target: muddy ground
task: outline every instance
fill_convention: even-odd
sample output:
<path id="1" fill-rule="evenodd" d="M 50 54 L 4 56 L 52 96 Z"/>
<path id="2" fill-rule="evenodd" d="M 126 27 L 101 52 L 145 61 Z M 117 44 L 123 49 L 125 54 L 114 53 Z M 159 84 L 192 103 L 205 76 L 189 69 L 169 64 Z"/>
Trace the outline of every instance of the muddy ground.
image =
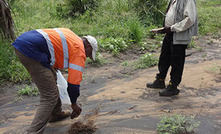
<path id="1" fill-rule="evenodd" d="M 157 90 L 146 88 L 145 83 L 153 81 L 157 70 L 157 66 L 146 69 L 142 69 L 134 70 L 132 66 L 123 66 L 120 64 L 124 61 L 133 62 L 137 60 L 139 56 L 136 52 L 129 52 L 122 54 L 117 59 L 109 54 L 102 53 L 110 62 L 99 68 L 91 66 L 87 66 L 84 71 L 83 80 L 81 86 L 81 95 L 78 101 L 82 107 L 83 111 L 80 117 L 73 120 L 69 119 L 60 122 L 48 124 L 44 134 L 60 134 L 69 133 L 71 125 L 80 126 L 86 125 L 87 132 L 94 130 L 96 134 L 156 134 L 157 124 L 160 120 L 160 117 L 168 115 L 179 114 L 191 116 L 195 116 L 195 120 L 201 122 L 200 126 L 194 132 L 198 134 L 221 134 L 221 72 L 220 68 L 221 64 L 221 41 L 216 39 L 207 38 L 203 37 L 199 37 L 196 43 L 199 48 L 195 49 L 188 49 L 186 61 L 182 84 L 178 87 L 181 91 L 178 96 L 170 97 L 160 97 Z M 28 127 L 34 116 L 35 110 L 38 106 L 39 97 L 25 97 L 19 98 L 16 93 L 19 90 L 18 86 L 22 87 L 23 85 L 18 85 L 4 84 L 0 90 L 0 133 L 7 134 L 19 134 Z M 70 109 L 70 107 L 64 104 L 63 109 Z M 169 74 L 166 80 L 167 84 L 169 80 Z M 67 73 L 63 75 L 67 78 Z M 71 129 L 76 131 L 76 128 Z"/>

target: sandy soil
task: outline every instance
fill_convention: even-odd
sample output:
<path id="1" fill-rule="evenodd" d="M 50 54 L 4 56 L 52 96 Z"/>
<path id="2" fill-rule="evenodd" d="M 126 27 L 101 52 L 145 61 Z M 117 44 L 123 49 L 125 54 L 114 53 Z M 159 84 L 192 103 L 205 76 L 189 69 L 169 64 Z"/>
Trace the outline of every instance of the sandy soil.
<path id="1" fill-rule="evenodd" d="M 125 60 L 132 61 L 137 59 L 137 54 L 126 55 L 122 55 L 121 58 L 113 58 L 109 55 L 105 55 L 113 62 L 99 68 L 89 66 L 85 68 L 84 77 L 81 87 L 81 95 L 78 101 L 82 107 L 83 111 L 80 117 L 73 120 L 69 119 L 60 122 L 48 124 L 44 134 L 60 134 L 67 133 L 71 134 L 69 130 L 76 130 L 76 129 L 80 121 L 80 127 L 89 133 L 90 131 L 95 130 L 95 134 L 156 134 L 157 124 L 162 116 L 178 114 L 195 116 L 195 120 L 200 121 L 200 126 L 194 131 L 198 134 L 221 134 L 221 76 L 219 68 L 221 65 L 221 44 L 220 40 L 201 38 L 197 39 L 198 46 L 202 49 L 188 49 L 187 53 L 192 55 L 187 57 L 184 71 L 183 80 L 179 88 L 181 91 L 179 95 L 174 97 L 160 97 L 157 90 L 146 88 L 145 83 L 153 81 L 157 70 L 157 66 L 147 69 L 134 70 L 130 67 L 124 67 L 119 64 Z M 39 97 L 25 97 L 21 100 L 16 97 L 17 85 L 5 85 L 0 91 L 0 133 L 7 134 L 20 134 L 26 129 L 33 119 L 35 111 L 38 105 Z M 71 109 L 66 104 L 63 109 Z M 166 80 L 167 84 L 169 80 L 169 74 Z M 87 127 L 81 127 L 85 125 Z"/>

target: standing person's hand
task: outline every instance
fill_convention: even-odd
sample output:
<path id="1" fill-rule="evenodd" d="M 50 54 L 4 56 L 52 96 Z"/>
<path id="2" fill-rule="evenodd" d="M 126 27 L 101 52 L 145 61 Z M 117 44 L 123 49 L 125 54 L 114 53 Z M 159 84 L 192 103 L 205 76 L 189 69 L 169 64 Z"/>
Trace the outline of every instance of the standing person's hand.
<path id="1" fill-rule="evenodd" d="M 71 106 L 71 107 L 73 110 L 71 114 L 71 119 L 78 117 L 81 113 L 82 109 L 75 103 L 74 102 Z"/>
<path id="2" fill-rule="evenodd" d="M 169 34 L 173 32 L 171 32 L 171 27 L 164 27 L 162 31 L 161 29 L 159 32 L 161 34 L 165 34 L 165 33 Z"/>

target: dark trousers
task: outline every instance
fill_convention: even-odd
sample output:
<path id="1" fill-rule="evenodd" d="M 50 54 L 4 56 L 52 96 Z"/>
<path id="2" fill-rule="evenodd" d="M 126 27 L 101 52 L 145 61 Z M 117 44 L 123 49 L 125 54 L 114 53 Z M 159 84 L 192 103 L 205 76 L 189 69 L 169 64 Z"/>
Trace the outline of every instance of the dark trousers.
<path id="1" fill-rule="evenodd" d="M 164 79 L 165 79 L 169 68 L 171 66 L 170 78 L 170 82 L 175 86 L 178 86 L 180 83 L 182 79 L 183 70 L 185 61 L 185 56 L 187 45 L 179 44 L 173 44 L 173 34 L 166 34 L 164 38 L 160 56 L 159 61 L 158 67 L 159 71 L 159 74 L 157 74 L 157 78 Z"/>

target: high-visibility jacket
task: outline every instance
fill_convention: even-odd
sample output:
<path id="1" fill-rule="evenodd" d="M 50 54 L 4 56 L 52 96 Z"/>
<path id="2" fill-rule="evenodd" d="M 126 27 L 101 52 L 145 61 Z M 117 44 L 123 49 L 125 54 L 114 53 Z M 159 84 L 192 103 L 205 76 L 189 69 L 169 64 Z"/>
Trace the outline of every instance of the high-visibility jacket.
<path id="1" fill-rule="evenodd" d="M 22 34 L 18 37 L 12 45 L 26 56 L 40 62 L 42 65 L 50 69 L 52 65 L 55 68 L 64 69 L 68 68 L 68 86 L 67 90 L 70 97 L 70 99 L 72 103 L 76 103 L 77 99 L 80 94 L 80 83 L 82 79 L 82 72 L 85 65 L 86 58 L 83 40 L 70 30 L 66 28 L 56 28 L 52 29 L 41 29 L 29 31 Z"/>
<path id="2" fill-rule="evenodd" d="M 38 32 L 43 35 L 47 43 L 48 47 L 51 57 L 51 65 L 55 68 L 64 69 L 68 69 L 68 82 L 75 85 L 80 85 L 80 83 L 82 79 L 82 75 L 83 69 L 85 66 L 86 57 L 85 53 L 84 44 L 81 38 L 76 35 L 75 33 L 70 30 L 66 28 L 56 28 L 52 29 L 41 29 L 35 30 Z"/>

